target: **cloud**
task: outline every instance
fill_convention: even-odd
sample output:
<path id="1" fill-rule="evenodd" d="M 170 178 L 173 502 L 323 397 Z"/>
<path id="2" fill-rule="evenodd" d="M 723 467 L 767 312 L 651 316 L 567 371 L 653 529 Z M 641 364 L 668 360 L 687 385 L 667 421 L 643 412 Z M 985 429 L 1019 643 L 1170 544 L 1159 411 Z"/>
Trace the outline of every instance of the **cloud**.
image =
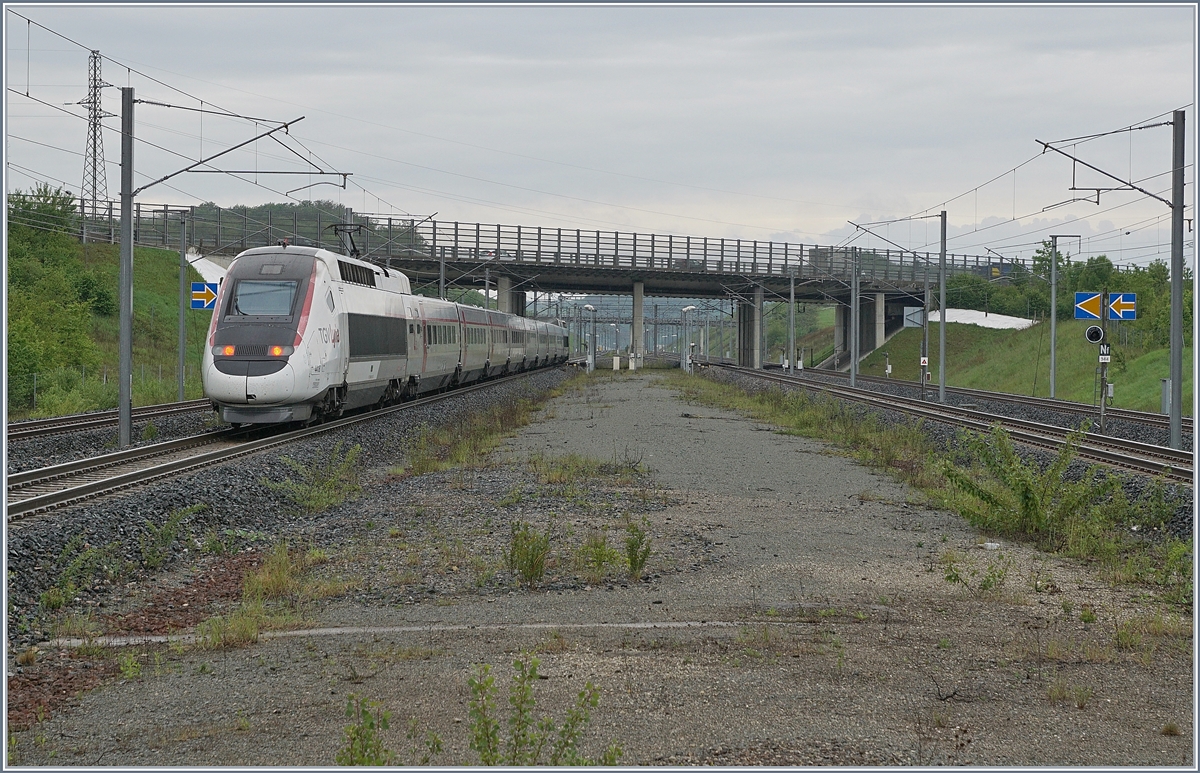
<path id="1" fill-rule="evenodd" d="M 960 244 L 1004 246 L 1036 221 L 978 231 L 988 219 L 1030 215 L 1069 197 L 1070 165 L 1044 158 L 964 199 L 953 199 L 1037 154 L 1035 139 L 1055 139 L 1119 128 L 1191 102 L 1195 86 L 1194 9 L 1187 7 L 395 7 L 85 6 L 66 8 L 32 6 L 17 10 L 162 82 L 156 83 L 105 63 L 106 80 L 135 84 L 141 97 L 192 106 L 207 104 L 274 119 L 307 117 L 294 131 L 328 163 L 371 191 L 325 189 L 357 208 L 379 206 L 375 196 L 404 210 L 469 221 L 610 223 L 625 229 L 762 239 L 787 233 L 802 241 L 843 238 L 847 219 L 899 217 L 946 202 Z M 24 72 L 22 24 L 8 24 L 8 81 L 63 85 L 40 93 L 57 104 L 84 97 L 86 53 L 42 33 Z M 10 134 L 42 137 L 57 153 L 14 140 L 8 145 L 17 162 L 69 181 L 81 175 L 82 127 L 78 120 L 27 117 L 29 104 L 9 94 Z M 253 125 L 139 105 L 139 137 L 192 157 L 206 150 L 244 140 Z M 1121 166 L 1135 178 L 1162 171 L 1166 132 L 1085 147 L 1095 163 Z M 280 198 L 269 190 L 216 176 L 192 175 L 146 196 L 180 202 L 196 197 L 232 204 Z M 289 154 L 269 142 L 230 157 L 230 163 L 284 164 Z M 138 165 L 148 174 L 165 173 L 182 160 L 144 145 Z M 1143 202 L 1103 216 L 1129 225 L 1157 213 Z M 1069 212 L 1089 218 L 1119 201 L 1110 194 L 1101 207 L 1073 204 Z M 119 144 L 107 134 L 108 157 L 115 160 Z M 277 192 L 291 182 L 259 178 Z M 116 92 L 109 90 L 105 107 L 114 111 Z"/>

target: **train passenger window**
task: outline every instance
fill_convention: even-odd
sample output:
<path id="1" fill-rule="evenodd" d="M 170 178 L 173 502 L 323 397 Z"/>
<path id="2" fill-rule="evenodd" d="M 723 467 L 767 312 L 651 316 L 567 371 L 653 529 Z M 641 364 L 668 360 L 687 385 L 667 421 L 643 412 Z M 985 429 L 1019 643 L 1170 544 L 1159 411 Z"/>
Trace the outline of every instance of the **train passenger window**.
<path id="1" fill-rule="evenodd" d="M 409 333 L 412 334 L 415 332 L 414 329 L 414 325 L 411 323 L 409 323 Z"/>

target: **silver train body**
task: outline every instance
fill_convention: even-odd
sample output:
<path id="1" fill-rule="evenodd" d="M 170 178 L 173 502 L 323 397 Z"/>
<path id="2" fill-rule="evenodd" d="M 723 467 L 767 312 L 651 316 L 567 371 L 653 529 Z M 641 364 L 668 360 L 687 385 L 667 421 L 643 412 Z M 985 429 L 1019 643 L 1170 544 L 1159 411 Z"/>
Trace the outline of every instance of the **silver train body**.
<path id="1" fill-rule="evenodd" d="M 412 294 L 408 278 L 399 272 L 314 247 L 278 246 L 252 249 L 237 255 L 221 284 L 204 353 L 202 375 L 205 393 L 223 420 L 235 424 L 301 422 L 340 415 L 344 411 L 370 405 L 385 405 L 493 376 L 562 363 L 569 357 L 566 328 L 505 313 Z"/>

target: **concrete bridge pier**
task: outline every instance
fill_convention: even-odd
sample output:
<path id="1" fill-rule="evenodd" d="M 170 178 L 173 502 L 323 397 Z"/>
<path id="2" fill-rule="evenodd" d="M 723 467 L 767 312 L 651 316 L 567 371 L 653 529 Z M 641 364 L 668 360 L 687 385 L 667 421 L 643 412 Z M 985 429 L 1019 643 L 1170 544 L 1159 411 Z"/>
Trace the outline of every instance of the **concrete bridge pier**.
<path id="1" fill-rule="evenodd" d="M 884 343 L 886 339 L 886 296 L 882 292 L 861 296 L 859 307 L 859 329 L 860 333 L 859 348 L 860 359 L 865 357 Z M 848 296 L 836 307 L 834 333 L 835 344 L 838 355 L 836 368 L 849 367 L 849 354 L 852 349 L 851 332 L 851 300 Z"/>
<path id="2" fill-rule="evenodd" d="M 756 287 L 753 303 L 741 300 L 737 302 L 736 316 L 737 334 L 737 361 L 739 366 L 762 369 L 762 337 L 763 331 L 762 320 L 764 292 L 762 287 Z"/>
<path id="3" fill-rule="evenodd" d="M 504 313 L 511 313 L 511 291 L 512 281 L 510 277 L 504 276 L 498 276 L 496 280 L 497 296 L 497 310 Z"/>
<path id="4" fill-rule="evenodd" d="M 502 312 L 525 316 L 526 310 L 526 292 L 512 290 L 512 278 L 502 275 L 497 277 L 496 283 L 497 295 L 497 310 Z"/>
<path id="5" fill-rule="evenodd" d="M 644 282 L 635 280 L 633 288 L 633 298 L 632 325 L 630 347 L 630 369 L 642 369 L 643 361 L 645 344 L 644 307 Z"/>

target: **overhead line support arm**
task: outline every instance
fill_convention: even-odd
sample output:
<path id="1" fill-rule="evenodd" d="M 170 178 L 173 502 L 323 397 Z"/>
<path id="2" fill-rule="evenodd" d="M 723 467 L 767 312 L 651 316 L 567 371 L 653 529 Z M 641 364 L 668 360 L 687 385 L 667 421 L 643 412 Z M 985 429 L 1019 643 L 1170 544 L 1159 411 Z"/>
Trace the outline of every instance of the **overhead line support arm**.
<path id="1" fill-rule="evenodd" d="M 1122 184 L 1130 189 L 1138 191 L 1165 204 L 1169 207 L 1173 207 L 1172 203 L 1130 182 L 1121 179 L 1099 168 L 1081 160 L 1055 147 L 1048 143 L 1034 139 L 1044 147 L 1043 153 L 1047 150 L 1052 150 L 1067 157 L 1080 164 Z"/>
<path id="2" fill-rule="evenodd" d="M 268 131 L 206 158 L 200 160 L 189 166 L 158 179 L 133 191 L 132 195 L 135 196 L 146 189 L 180 174 L 190 171 L 196 167 L 203 165 L 214 159 L 227 154 L 242 147 L 281 130 L 287 130 L 289 126 L 302 120 L 304 115 L 297 119 L 283 124 Z"/>

